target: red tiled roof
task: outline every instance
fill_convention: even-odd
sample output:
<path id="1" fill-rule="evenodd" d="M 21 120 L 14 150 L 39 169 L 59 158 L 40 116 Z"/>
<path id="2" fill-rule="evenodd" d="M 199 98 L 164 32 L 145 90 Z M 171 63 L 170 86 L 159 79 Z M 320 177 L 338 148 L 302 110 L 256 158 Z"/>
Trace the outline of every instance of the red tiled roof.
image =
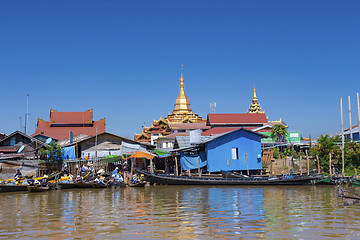
<path id="1" fill-rule="evenodd" d="M 93 120 L 93 113 L 92 111 L 80 112 L 63 112 L 51 111 L 50 114 L 50 122 L 55 123 L 70 123 L 74 124 L 85 123 L 91 123 Z"/>
<path id="2" fill-rule="evenodd" d="M 96 126 L 97 128 L 97 134 L 99 134 L 105 132 L 105 119 L 101 119 L 103 120 L 95 121 L 93 122 L 93 126 L 89 127 L 90 126 L 80 127 L 51 127 L 50 123 L 46 121 L 38 121 L 36 132 L 31 136 L 34 136 L 40 134 L 42 134 L 59 140 L 60 141 L 69 138 L 69 133 L 70 129 L 72 131 L 74 136 L 78 135 L 83 134 L 90 136 L 95 136 L 96 134 Z"/>
<path id="3" fill-rule="evenodd" d="M 169 124 L 171 129 L 208 129 L 211 127 L 206 125 L 206 122 L 202 122 L 204 123 L 171 123 Z"/>
<path id="4" fill-rule="evenodd" d="M 216 135 L 232 131 L 240 128 L 236 127 L 232 128 L 223 127 L 219 127 L 217 128 L 213 128 L 205 131 L 200 134 L 203 136 L 209 136 Z"/>
<path id="5" fill-rule="evenodd" d="M 227 114 L 223 114 L 211 113 L 213 114 L 208 114 L 207 122 L 211 125 L 226 125 L 245 124 L 251 124 L 268 123 L 265 113 L 247 113 Z"/>

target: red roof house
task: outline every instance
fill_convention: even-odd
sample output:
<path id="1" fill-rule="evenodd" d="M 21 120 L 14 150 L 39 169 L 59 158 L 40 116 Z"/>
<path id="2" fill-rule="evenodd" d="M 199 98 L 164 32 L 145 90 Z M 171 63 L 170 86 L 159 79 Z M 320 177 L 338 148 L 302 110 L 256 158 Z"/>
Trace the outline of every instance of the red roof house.
<path id="1" fill-rule="evenodd" d="M 84 134 L 90 136 L 94 136 L 101 133 L 105 132 L 105 118 L 95 121 L 93 119 L 93 110 L 91 109 L 84 112 L 60 112 L 50 109 L 50 120 L 46 121 L 41 119 L 38 119 L 36 132 L 31 136 L 35 136 L 40 134 L 44 135 L 60 140 L 60 141 L 68 138 L 71 130 L 74 136 Z"/>

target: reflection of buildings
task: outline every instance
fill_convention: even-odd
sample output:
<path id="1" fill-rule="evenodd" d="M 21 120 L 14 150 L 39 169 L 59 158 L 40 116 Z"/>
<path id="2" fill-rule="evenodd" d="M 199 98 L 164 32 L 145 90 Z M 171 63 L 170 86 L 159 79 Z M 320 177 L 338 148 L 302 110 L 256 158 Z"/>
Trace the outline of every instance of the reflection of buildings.
<path id="1" fill-rule="evenodd" d="M 190 107 L 190 102 L 185 93 L 184 86 L 184 82 L 183 73 L 181 70 L 180 85 L 180 89 L 179 94 L 175 102 L 174 108 L 173 112 L 167 115 L 164 119 L 162 118 L 156 121 L 154 120 L 150 127 L 144 127 L 142 133 L 138 134 L 135 133 L 135 137 L 134 138 L 136 141 L 149 143 L 154 144 L 158 138 L 167 136 L 172 133 L 179 132 L 185 132 L 190 129 L 206 129 L 205 124 L 199 125 L 195 125 L 195 124 L 191 127 L 189 127 L 192 123 L 205 123 L 201 116 L 199 116 L 192 111 Z M 171 141 L 165 143 L 171 147 L 176 137 L 173 137 Z"/>

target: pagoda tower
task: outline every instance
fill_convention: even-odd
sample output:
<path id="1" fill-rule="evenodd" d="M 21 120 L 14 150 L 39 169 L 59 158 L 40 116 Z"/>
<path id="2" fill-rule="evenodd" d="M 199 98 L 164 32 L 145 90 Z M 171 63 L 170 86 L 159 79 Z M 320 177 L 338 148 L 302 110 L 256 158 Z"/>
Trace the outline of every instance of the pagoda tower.
<path id="1" fill-rule="evenodd" d="M 257 101 L 256 91 L 254 87 L 254 90 L 252 91 L 254 91 L 251 105 L 249 107 L 248 113 L 264 113 L 264 112 L 261 107 L 259 103 L 257 102 L 258 100 Z"/>
<path id="2" fill-rule="evenodd" d="M 205 120 L 201 119 L 203 118 L 197 115 L 199 114 L 194 114 L 190 107 L 190 102 L 185 93 L 184 87 L 183 68 L 182 66 L 181 70 L 180 85 L 180 90 L 177 98 L 174 105 L 174 109 L 172 113 L 168 115 L 165 119 L 169 121 L 167 122 L 174 123 L 193 123 L 204 122 Z"/>

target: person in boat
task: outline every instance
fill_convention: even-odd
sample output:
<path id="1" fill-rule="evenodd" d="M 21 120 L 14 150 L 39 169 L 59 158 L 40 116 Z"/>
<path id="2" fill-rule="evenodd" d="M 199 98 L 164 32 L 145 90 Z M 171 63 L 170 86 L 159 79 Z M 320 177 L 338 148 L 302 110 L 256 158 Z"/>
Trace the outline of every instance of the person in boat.
<path id="1" fill-rule="evenodd" d="M 95 168 L 93 164 L 90 164 L 89 171 L 90 171 L 90 175 L 93 176 L 95 175 Z"/>
<path id="2" fill-rule="evenodd" d="M 46 175 L 44 175 L 41 182 L 41 186 L 44 187 L 48 186 L 49 184 L 48 176 Z"/>
<path id="3" fill-rule="evenodd" d="M 137 173 L 135 173 L 132 178 L 131 181 L 133 183 L 138 183 L 140 181 L 139 177 Z"/>
<path id="4" fill-rule="evenodd" d="M 123 171 L 124 179 L 125 183 L 129 183 L 130 181 L 131 176 L 130 175 L 129 170 L 129 166 L 127 162 L 127 160 L 125 160 L 122 165 L 122 173 Z"/>
<path id="5" fill-rule="evenodd" d="M 17 179 L 22 178 L 22 172 L 21 174 L 20 169 L 17 169 L 16 172 L 15 176 L 14 174 L 14 179 Z"/>
<path id="6" fill-rule="evenodd" d="M 40 185 L 40 183 L 37 179 L 34 181 L 34 185 Z"/>
<path id="7" fill-rule="evenodd" d="M 66 162 L 64 161 L 62 165 L 62 171 L 66 177 L 67 174 L 68 176 L 68 166 Z"/>
<path id="8" fill-rule="evenodd" d="M 88 174 L 89 170 L 89 168 L 84 164 L 83 164 L 80 170 L 81 177 L 82 176 L 84 176 Z"/>
<path id="9" fill-rule="evenodd" d="M 75 179 L 75 181 L 82 181 L 83 180 L 80 174 L 78 174 Z"/>

